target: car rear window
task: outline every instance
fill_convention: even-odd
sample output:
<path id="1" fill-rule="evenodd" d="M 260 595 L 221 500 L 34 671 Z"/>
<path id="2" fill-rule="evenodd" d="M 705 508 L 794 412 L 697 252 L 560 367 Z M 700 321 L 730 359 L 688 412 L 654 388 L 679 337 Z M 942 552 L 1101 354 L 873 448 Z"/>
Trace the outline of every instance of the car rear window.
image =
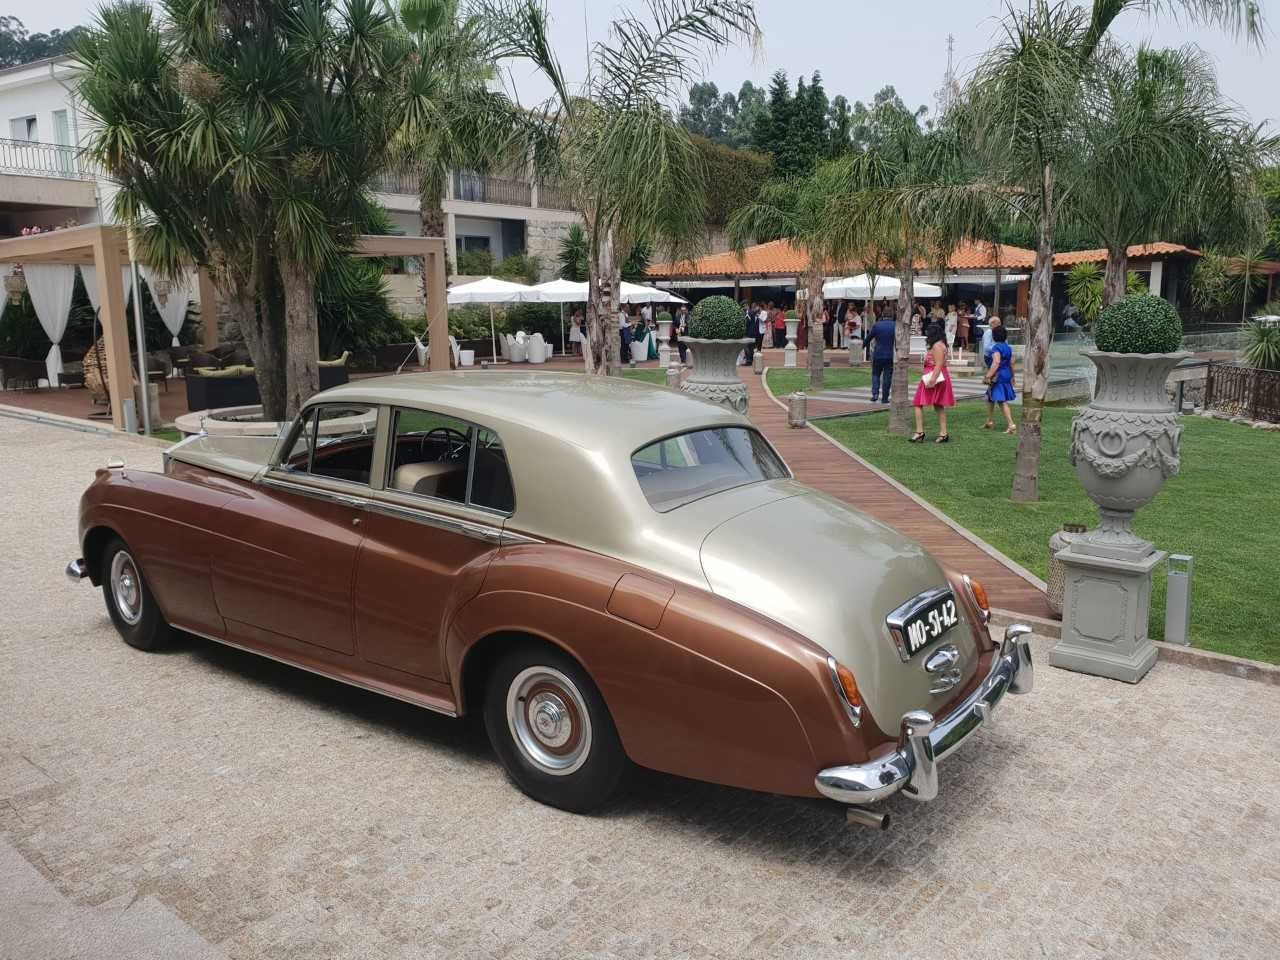
<path id="1" fill-rule="evenodd" d="M 652 507 L 659 512 L 666 512 L 687 503 L 718 492 L 751 483 L 789 477 L 789 472 L 779 457 L 756 430 L 740 427 L 727 427 L 696 430 L 668 437 L 642 447 L 632 455 L 632 465 L 642 491 Z"/>

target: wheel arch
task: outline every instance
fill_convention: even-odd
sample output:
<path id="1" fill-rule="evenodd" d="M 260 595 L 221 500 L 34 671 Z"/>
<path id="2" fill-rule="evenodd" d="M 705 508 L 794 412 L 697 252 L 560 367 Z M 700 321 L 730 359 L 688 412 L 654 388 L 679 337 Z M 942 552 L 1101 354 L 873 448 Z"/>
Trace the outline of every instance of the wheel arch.
<path id="1" fill-rule="evenodd" d="M 516 629 L 505 628 L 491 631 L 477 639 L 465 649 L 460 662 L 456 687 L 456 709 L 459 716 L 466 715 L 483 702 L 484 685 L 495 664 L 507 652 L 521 646 L 544 646 L 555 650 L 574 661 L 599 689 L 599 683 L 579 656 L 566 645 L 548 634 L 526 628 Z"/>
<path id="2" fill-rule="evenodd" d="M 125 542 L 120 532 L 113 527 L 104 523 L 98 523 L 92 527 L 84 534 L 82 546 L 83 558 L 88 568 L 90 581 L 95 586 L 101 586 L 102 582 L 101 569 L 101 563 L 107 546 L 114 538 Z"/>

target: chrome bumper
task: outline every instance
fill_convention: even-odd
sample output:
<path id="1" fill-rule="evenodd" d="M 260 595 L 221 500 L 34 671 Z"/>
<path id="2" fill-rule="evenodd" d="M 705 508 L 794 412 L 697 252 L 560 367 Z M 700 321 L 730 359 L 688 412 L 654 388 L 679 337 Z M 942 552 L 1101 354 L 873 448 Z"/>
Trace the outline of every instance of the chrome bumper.
<path id="1" fill-rule="evenodd" d="M 992 711 L 1006 693 L 1023 694 L 1032 691 L 1034 677 L 1030 643 L 1024 638 L 1032 632 L 1029 626 L 1015 624 L 1007 628 L 992 669 L 971 695 L 943 719 L 937 720 L 927 711 L 912 711 L 902 716 L 898 750 L 866 763 L 827 768 L 818 773 L 815 783 L 820 794 L 844 803 L 863 805 L 881 800 L 900 790 L 916 800 L 927 801 L 935 798 L 938 791 L 937 762 L 957 747 L 992 715 Z"/>
<path id="2" fill-rule="evenodd" d="M 66 576 L 73 581 L 78 581 L 89 576 L 89 571 L 87 565 L 83 559 L 77 558 L 66 565 L 65 572 Z"/>

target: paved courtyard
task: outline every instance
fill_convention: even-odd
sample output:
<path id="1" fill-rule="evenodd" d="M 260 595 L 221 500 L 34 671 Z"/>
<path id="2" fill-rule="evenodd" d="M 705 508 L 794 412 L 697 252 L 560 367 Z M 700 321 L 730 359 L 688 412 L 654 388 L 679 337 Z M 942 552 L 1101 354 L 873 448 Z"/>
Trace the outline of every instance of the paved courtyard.
<path id="1" fill-rule="evenodd" d="M 633 774 L 622 797 L 603 815 L 582 818 L 538 806 L 508 785 L 477 729 L 199 639 L 157 656 L 134 652 L 116 637 L 97 591 L 66 581 L 61 568 L 75 552 L 76 499 L 95 468 L 117 454 L 137 469 L 159 465 L 158 448 L 0 417 L 0 584 L 0 960 L 92 958 L 588 958 L 898 957 L 1267 958 L 1280 957 L 1280 688 L 1161 663 L 1137 688 L 1040 666 L 1034 695 L 1007 700 L 994 724 L 943 765 L 941 797 L 931 805 L 892 800 L 896 825 L 885 835 L 848 828 L 835 805 L 759 795 L 647 773 Z"/>

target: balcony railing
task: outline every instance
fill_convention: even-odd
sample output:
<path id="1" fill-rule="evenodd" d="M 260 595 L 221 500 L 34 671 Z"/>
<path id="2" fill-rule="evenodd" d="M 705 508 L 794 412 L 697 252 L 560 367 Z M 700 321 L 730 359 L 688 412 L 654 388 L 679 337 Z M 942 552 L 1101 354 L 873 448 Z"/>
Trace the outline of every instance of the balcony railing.
<path id="1" fill-rule="evenodd" d="M 84 169 L 75 147 L 34 141 L 0 139 L 0 173 L 73 179 L 93 179 L 93 173 Z"/>
<path id="2" fill-rule="evenodd" d="M 542 208 L 565 210 L 570 210 L 572 207 L 567 194 L 559 184 L 554 182 L 541 182 L 538 188 L 538 206 Z"/>
<path id="3" fill-rule="evenodd" d="M 463 172 L 454 173 L 454 200 L 523 206 L 532 206 L 532 186 L 527 182 Z"/>
<path id="4" fill-rule="evenodd" d="M 418 196 L 420 191 L 420 174 L 418 170 L 411 166 L 396 168 L 390 168 L 377 175 L 373 180 L 372 187 L 375 191 L 390 194 Z"/>

